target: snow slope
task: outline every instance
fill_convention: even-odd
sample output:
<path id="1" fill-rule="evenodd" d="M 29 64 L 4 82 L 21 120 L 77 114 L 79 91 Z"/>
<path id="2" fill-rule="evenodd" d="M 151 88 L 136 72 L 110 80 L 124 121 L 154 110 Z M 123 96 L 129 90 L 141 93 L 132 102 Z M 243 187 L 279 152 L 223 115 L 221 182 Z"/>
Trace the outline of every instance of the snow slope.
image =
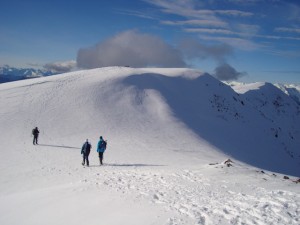
<path id="1" fill-rule="evenodd" d="M 137 69 L 118 67 L 105 68 L 74 72 L 56 76 L 0 84 L 0 154 L 2 161 L 0 165 L 0 224 L 146 224 L 299 224 L 300 193 L 298 184 L 294 182 L 299 174 L 299 108 L 288 96 L 269 85 L 257 85 L 257 91 L 239 94 L 209 75 L 187 69 Z M 95 146 L 101 134 L 108 140 L 108 149 L 105 155 L 105 166 L 99 166 Z M 82 167 L 81 162 L 80 148 L 87 137 L 93 145 L 89 167 Z M 41 132 L 38 146 L 32 146 L 31 129 L 37 125 Z M 226 166 L 223 162 L 230 157 L 233 161 L 231 168 Z M 291 179 L 283 179 L 283 174 L 287 174 Z M 277 98 L 279 106 L 272 102 Z M 263 100 L 267 101 L 266 105 L 261 104 Z"/>
<path id="2" fill-rule="evenodd" d="M 259 119 L 263 119 L 257 125 L 261 133 L 259 134 L 264 138 L 263 142 L 267 141 L 268 137 L 271 144 L 273 141 L 273 147 L 267 146 L 261 151 L 268 152 L 265 158 L 267 158 L 274 163 L 278 165 L 286 163 L 290 164 L 293 163 L 298 164 L 293 170 L 294 172 L 285 170 L 280 172 L 293 174 L 299 176 L 299 169 L 298 169 L 300 156 L 299 152 L 300 140 L 299 134 L 300 114 L 300 105 L 291 97 L 282 92 L 282 91 L 272 84 L 268 83 L 252 83 L 233 87 L 237 93 L 241 94 L 247 104 L 248 104 L 260 114 L 257 118 L 253 118 L 252 121 Z M 275 160 L 272 156 L 279 153 L 283 153 L 282 157 L 278 158 L 276 163 Z"/>

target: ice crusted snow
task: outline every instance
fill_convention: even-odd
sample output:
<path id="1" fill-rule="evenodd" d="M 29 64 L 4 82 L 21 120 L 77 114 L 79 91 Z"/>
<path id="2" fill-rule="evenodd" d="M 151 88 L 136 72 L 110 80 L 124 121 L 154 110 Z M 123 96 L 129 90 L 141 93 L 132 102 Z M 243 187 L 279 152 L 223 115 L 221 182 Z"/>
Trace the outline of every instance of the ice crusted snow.
<path id="1" fill-rule="evenodd" d="M 90 224 L 117 225 L 122 224 L 135 225 L 237 224 L 300 224 L 300 184 L 296 182 L 300 174 L 300 141 L 299 104 L 270 83 L 257 83 L 236 91 L 207 74 L 187 69 L 138 69 L 119 67 L 109 67 L 98 69 L 74 72 L 56 76 L 0 84 L 0 217 L 0 225 Z M 80 148 L 87 137 L 93 146 L 90 158 L 90 167 L 82 167 Z M 95 149 L 100 134 L 108 141 L 108 148 L 104 156 L 104 166 L 100 166 Z M 40 128 L 39 146 L 32 145 L 31 131 L 36 126 Z M 233 162 L 229 164 L 224 163 L 229 157 Z"/>

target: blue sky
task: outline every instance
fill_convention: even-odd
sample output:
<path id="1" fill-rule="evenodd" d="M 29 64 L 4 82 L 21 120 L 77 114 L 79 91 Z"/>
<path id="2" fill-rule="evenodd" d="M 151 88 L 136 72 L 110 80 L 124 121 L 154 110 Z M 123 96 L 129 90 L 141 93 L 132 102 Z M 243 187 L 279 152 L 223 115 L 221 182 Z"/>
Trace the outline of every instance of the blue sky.
<path id="1" fill-rule="evenodd" d="M 35 66 L 62 71 L 74 70 L 76 68 L 91 68 L 116 65 L 140 67 L 149 66 L 172 67 L 188 67 L 197 68 L 214 75 L 223 80 L 237 80 L 246 82 L 259 81 L 294 83 L 300 83 L 300 5 L 299 1 L 279 0 L 212 0 L 202 1 L 196 0 L 106 0 L 66 1 L 26 0 L 1 0 L 0 28 L 0 65 L 6 65 L 21 67 L 31 67 Z"/>

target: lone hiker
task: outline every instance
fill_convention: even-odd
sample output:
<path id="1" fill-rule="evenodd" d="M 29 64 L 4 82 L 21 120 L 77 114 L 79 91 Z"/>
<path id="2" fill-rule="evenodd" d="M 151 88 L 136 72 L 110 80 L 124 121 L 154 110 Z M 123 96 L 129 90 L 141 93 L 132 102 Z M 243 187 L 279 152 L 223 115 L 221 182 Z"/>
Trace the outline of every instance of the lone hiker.
<path id="1" fill-rule="evenodd" d="M 91 144 L 87 141 L 89 140 L 87 138 L 86 141 L 83 145 L 81 151 L 82 156 L 83 154 L 83 160 L 82 165 L 85 165 L 85 161 L 86 161 L 86 165 L 89 166 L 89 161 L 88 157 L 90 153 L 90 149 L 92 148 Z"/>
<path id="2" fill-rule="evenodd" d="M 97 146 L 97 151 L 99 154 L 100 165 L 103 165 L 103 155 L 106 149 L 107 142 L 103 140 L 103 138 L 104 137 L 100 136 L 100 139 Z"/>
<path id="3" fill-rule="evenodd" d="M 34 138 L 33 139 L 33 145 L 38 144 L 38 140 L 39 132 L 38 127 L 36 127 L 32 130 L 32 134 Z"/>

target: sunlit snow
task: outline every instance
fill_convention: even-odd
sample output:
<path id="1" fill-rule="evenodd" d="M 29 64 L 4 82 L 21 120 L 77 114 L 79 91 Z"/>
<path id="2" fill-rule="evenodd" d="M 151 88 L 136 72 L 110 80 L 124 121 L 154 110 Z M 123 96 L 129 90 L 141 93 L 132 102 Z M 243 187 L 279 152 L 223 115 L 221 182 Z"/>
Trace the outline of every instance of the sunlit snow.
<path id="1" fill-rule="evenodd" d="M 170 225 L 203 224 L 300 224 L 300 184 L 296 182 L 300 174 L 300 105 L 289 96 L 271 84 L 261 83 L 236 91 L 207 74 L 192 69 L 176 69 L 108 67 L 97 69 L 80 71 L 54 76 L 13 82 L 0 85 L 0 184 L 0 224 L 7 225 L 69 225 L 97 225 Z M 100 167 L 96 147 L 100 134 L 109 142 L 104 156 L 104 165 Z M 82 166 L 81 147 L 87 137 L 91 142 L 90 167 Z M 40 128 L 39 145 L 32 145 L 31 130 L 36 126 Z M 223 163 L 228 159 L 233 161 L 228 164 Z"/>

